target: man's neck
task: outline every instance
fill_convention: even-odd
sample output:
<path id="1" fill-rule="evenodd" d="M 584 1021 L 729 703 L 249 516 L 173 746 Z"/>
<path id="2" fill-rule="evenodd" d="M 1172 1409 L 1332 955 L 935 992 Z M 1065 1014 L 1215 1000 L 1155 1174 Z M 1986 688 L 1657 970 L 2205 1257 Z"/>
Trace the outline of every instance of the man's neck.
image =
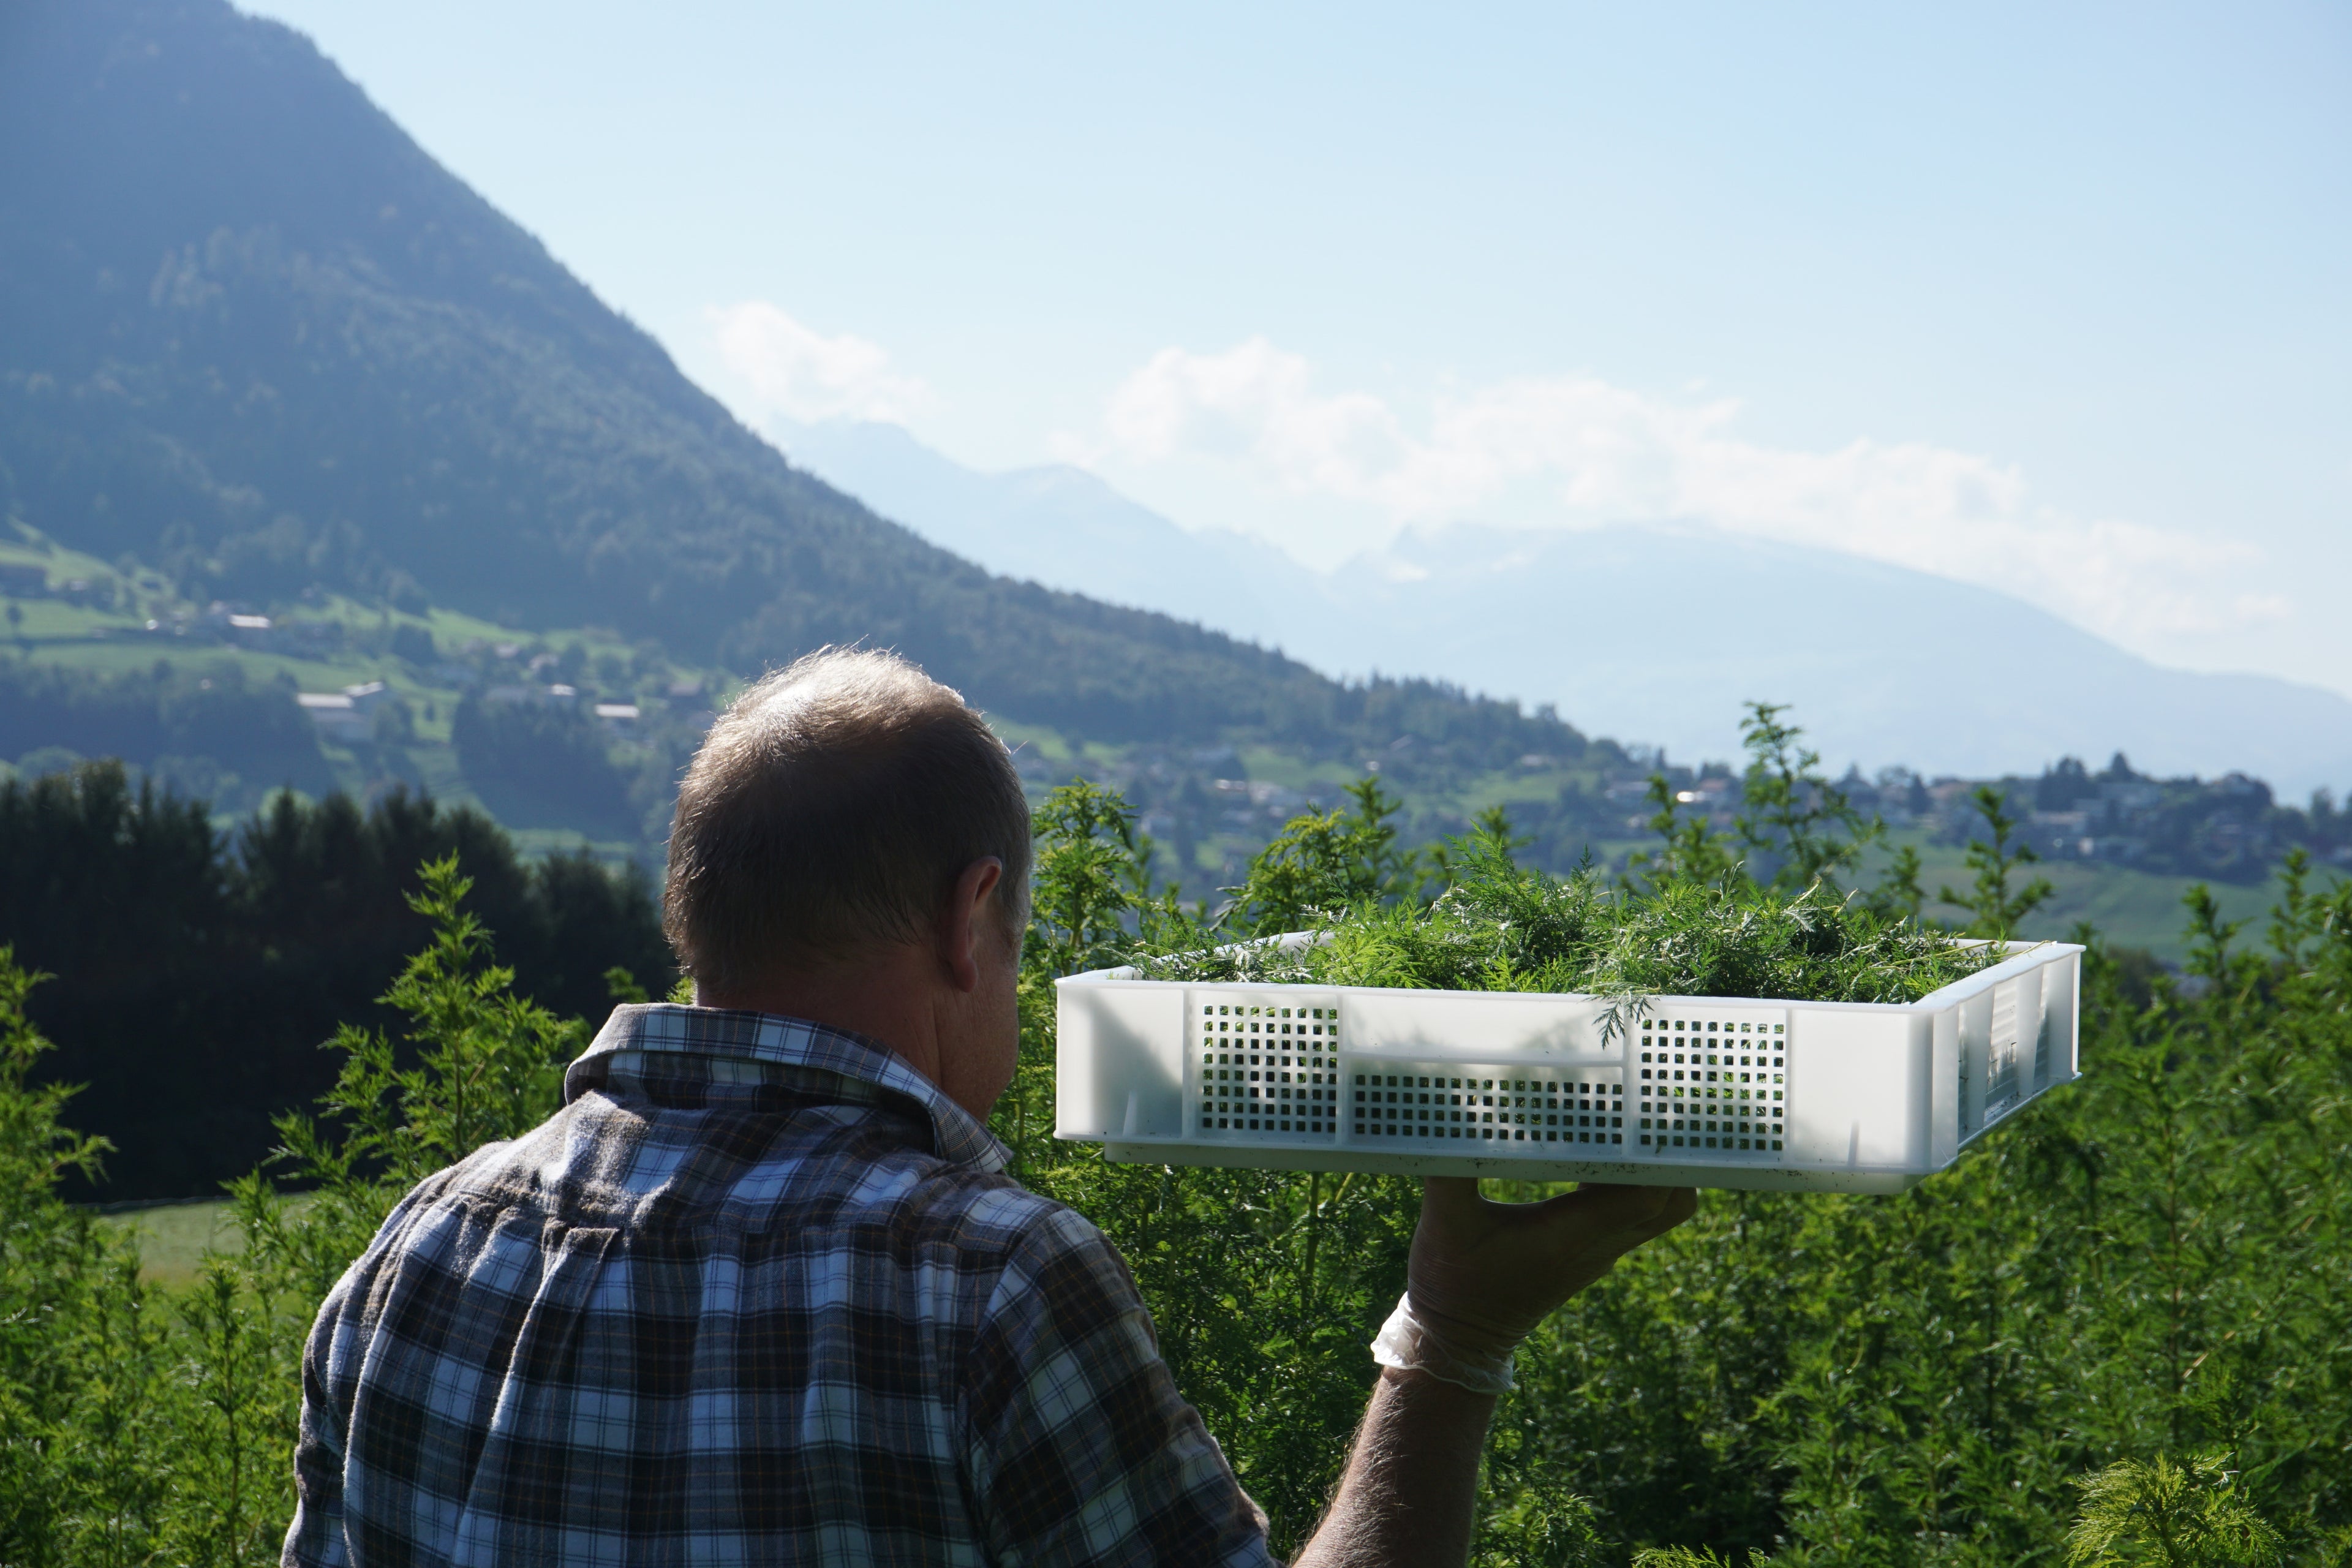
<path id="1" fill-rule="evenodd" d="M 768 976 L 758 983 L 717 994 L 698 988 L 697 1005 L 765 1013 L 801 1019 L 866 1037 L 884 1045 L 935 1083 L 940 1082 L 940 1040 L 929 969 L 936 962 L 927 951 L 910 946 L 895 946 L 851 962 Z"/>

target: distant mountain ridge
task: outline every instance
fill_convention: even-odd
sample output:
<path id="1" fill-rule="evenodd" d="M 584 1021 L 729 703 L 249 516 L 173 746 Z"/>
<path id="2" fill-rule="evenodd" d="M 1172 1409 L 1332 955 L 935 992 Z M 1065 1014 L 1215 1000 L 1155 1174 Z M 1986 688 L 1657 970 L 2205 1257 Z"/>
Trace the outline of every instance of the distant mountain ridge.
<path id="1" fill-rule="evenodd" d="M 1902 763 L 1935 774 L 2033 773 L 2068 753 L 2101 761 L 2117 750 L 2162 776 L 2248 772 L 2294 795 L 2352 782 L 2352 702 L 2332 692 L 2260 675 L 2215 675 L 2160 668 L 2009 595 L 1881 563 L 1696 528 L 1535 535 L 1461 529 L 1406 535 L 1381 555 L 1360 559 L 1333 577 L 1332 591 L 1351 610 L 1334 626 L 1335 640 L 1382 618 L 1416 624 L 1414 668 L 1531 701 L 1551 700 L 1602 732 L 1660 742 L 1682 756 L 1732 754 L 1737 737 L 1722 718 L 1749 696 L 1791 702 L 1814 742 L 1839 762 Z M 1359 633 L 1353 658 L 1297 640 L 1287 646 L 1328 668 L 1361 668 L 1373 652 Z"/>
<path id="2" fill-rule="evenodd" d="M 1229 531 L 1188 531 L 1080 468 L 1063 463 L 983 473 L 935 452 L 896 424 L 840 420 L 807 423 L 772 416 L 762 428 L 795 465 L 821 476 L 944 548 L 1005 575 L 1080 592 L 1110 603 L 1150 609 L 1296 652 L 1283 636 L 1283 610 L 1302 591 L 1321 593 L 1316 575 L 1276 548 Z"/>
<path id="3" fill-rule="evenodd" d="M 1559 709 L 1591 732 L 1660 745 L 1683 760 L 1734 755 L 1738 704 L 1750 697 L 1791 702 L 1812 740 L 1832 758 L 1971 776 L 2034 772 L 2063 755 L 2126 752 L 2140 768 L 2165 774 L 2250 772 L 2292 795 L 2352 784 L 2352 700 L 2268 676 L 2203 674 L 2160 668 L 2009 595 L 1843 554 L 1748 539 L 1697 526 L 1543 533 L 1457 526 L 1412 531 L 1326 574 L 1239 534 L 1188 531 L 1077 468 L 1046 467 L 988 475 L 961 468 L 894 426 L 776 424 L 769 431 L 799 461 L 927 536 L 999 572 L 1183 617 L 1276 647 L 1329 671 L 1406 670 Z"/>
<path id="4" fill-rule="evenodd" d="M 23 0 L 0 14 L 0 507 L 75 550 L 161 566 L 195 597 L 280 601 L 314 584 L 399 604 L 438 603 L 520 626 L 601 626 L 746 673 L 828 641 L 898 647 L 996 712 L 1099 738 L 1181 740 L 1265 731 L 1341 755 L 1414 724 L 1443 730 L 1474 715 L 1486 749 L 1580 747 L 1567 727 L 1423 686 L 1371 701 L 1287 658 L 1178 621 L 988 575 L 789 464 L 681 375 L 655 342 L 604 305 L 532 238 L 435 163 L 299 35 L 210 0 Z"/>

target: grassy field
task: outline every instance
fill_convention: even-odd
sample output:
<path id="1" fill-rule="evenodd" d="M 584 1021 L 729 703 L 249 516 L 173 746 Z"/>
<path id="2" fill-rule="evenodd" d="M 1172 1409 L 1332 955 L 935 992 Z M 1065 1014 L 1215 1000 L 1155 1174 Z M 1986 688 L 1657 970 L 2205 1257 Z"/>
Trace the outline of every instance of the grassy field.
<path id="1" fill-rule="evenodd" d="M 227 1199 L 207 1199 L 100 1215 L 100 1226 L 119 1235 L 135 1237 L 140 1249 L 142 1279 L 169 1288 L 181 1288 L 194 1282 L 205 1252 L 234 1253 L 242 1250 L 243 1235 L 231 1219 Z"/>
<path id="2" fill-rule="evenodd" d="M 2168 963 L 2179 964 L 2185 955 L 2183 898 L 2198 879 L 2158 875 L 2104 861 L 2063 861 L 2031 866 L 2015 879 L 2019 885 L 2037 875 L 2048 878 L 2057 893 L 2028 920 L 2021 934 L 2036 939 L 2066 937 L 2078 922 L 2088 920 L 2110 943 L 2147 949 Z M 1933 899 L 1946 886 L 1965 893 L 1973 880 L 1960 846 L 1931 844 L 1916 833 L 1901 836 L 1895 842 L 1910 842 L 1919 848 L 1924 867 L 1919 879 L 1932 900 L 1924 913 L 1958 922 L 1966 911 Z M 2277 895 L 2274 881 L 2253 884 L 2208 883 L 2227 919 L 2252 921 L 2246 937 L 2258 938 L 2262 921 Z"/>
<path id="3" fill-rule="evenodd" d="M 2167 963 L 2178 966 L 2186 956 L 2184 897 L 2199 879 L 2157 874 L 2109 862 L 2078 860 L 2039 863 L 2016 873 L 2011 887 L 2021 888 L 2037 875 L 2048 878 L 2056 894 L 2029 918 L 2020 934 L 2029 938 L 2063 940 L 2084 920 L 2109 943 L 2147 949 Z M 1890 834 L 1886 845 L 1870 853 L 1857 883 L 1866 889 L 1876 882 L 1893 850 L 1907 844 L 1920 851 L 1920 884 L 1929 896 L 1923 915 L 1956 926 L 1967 923 L 1968 910 L 1936 898 L 1944 888 L 1968 893 L 1974 879 L 1960 845 L 1932 843 L 1924 829 Z M 2269 879 L 2252 884 L 2208 882 L 2226 920 L 2250 921 L 2242 940 L 2257 941 L 2277 892 L 2276 882 Z M 1593 846 L 1594 859 L 1604 868 L 1622 867 L 1630 851 L 1654 847 L 1654 841 L 1613 840 Z"/>

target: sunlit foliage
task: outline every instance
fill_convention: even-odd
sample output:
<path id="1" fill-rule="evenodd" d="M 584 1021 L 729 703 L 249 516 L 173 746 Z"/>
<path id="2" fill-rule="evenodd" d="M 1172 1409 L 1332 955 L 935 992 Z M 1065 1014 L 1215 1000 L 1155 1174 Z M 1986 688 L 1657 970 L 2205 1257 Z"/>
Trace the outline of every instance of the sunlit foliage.
<path id="1" fill-rule="evenodd" d="M 2352 1563 L 2352 892 L 2288 865 L 2261 946 L 2194 896 L 2188 974 L 2125 971 L 2095 946 L 2085 971 L 2084 1079 L 1991 1131 L 1943 1175 L 1893 1198 L 1708 1193 L 1694 1222 L 1632 1257 L 1538 1332 L 1490 1439 L 1478 1559 L 1483 1564 L 1827 1565 Z M 468 910 L 464 879 L 446 862 L 427 868 L 417 905 L 431 935 L 385 994 L 399 1028 L 338 1036 L 342 1073 L 313 1120 L 281 1124 L 288 1159 L 239 1186 L 249 1246 L 177 1294 L 140 1284 L 131 1255 L 55 1194 L 62 1173 L 107 1152 L 62 1130 L 63 1092 L 32 1084 L 43 1043 L 23 1016 L 32 975 L 0 961 L 0 1562 L 268 1562 L 285 1519 L 297 1347 L 320 1292 L 415 1174 L 544 1115 L 582 1030 L 519 997 Z M 1528 984 L 1607 903 L 1671 925 L 1700 911 L 1850 908 L 1825 891 L 1762 889 L 1742 869 L 1626 889 L 1516 879 L 1503 822 L 1444 853 L 1408 857 L 1369 788 L 1347 812 L 1298 824 L 1243 887 L 1185 897 L 1152 879 L 1152 847 L 1115 794 L 1074 785 L 1040 809 L 1034 923 L 1023 963 L 1023 1062 L 996 1121 L 1024 1180 L 1101 1224 L 1132 1264 L 1174 1373 L 1293 1551 L 1328 1493 L 1372 1373 L 1363 1345 L 1400 1288 L 1418 1193 L 1399 1178 L 1118 1165 L 1053 1136 L 1053 982 L 1060 974 L 1246 940 L 1301 919 L 1339 931 L 1354 918 L 1435 984 Z M 1769 965 L 1724 980 L 1769 989 Z M 1636 933 L 1619 966 L 1630 973 L 1650 941 Z"/>

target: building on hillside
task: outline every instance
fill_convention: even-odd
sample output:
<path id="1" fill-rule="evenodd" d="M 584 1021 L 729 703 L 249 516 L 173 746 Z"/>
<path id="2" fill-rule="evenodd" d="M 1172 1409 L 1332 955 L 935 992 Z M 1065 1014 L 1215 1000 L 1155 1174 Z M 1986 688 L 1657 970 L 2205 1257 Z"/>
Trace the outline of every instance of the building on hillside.
<path id="1" fill-rule="evenodd" d="M 1242 780 L 1219 778 L 1213 781 L 1213 788 L 1222 795 L 1241 797 L 1231 803 L 1233 808 L 1224 813 L 1226 819 L 1237 826 L 1247 825 L 1256 814 L 1276 822 L 1284 821 L 1312 803 L 1307 795 L 1299 791 L 1266 780 Z"/>
<path id="2" fill-rule="evenodd" d="M 389 697 L 389 689 L 381 680 L 350 686 L 335 693 L 300 692 L 296 700 L 322 739 L 346 744 L 367 742 L 373 739 L 375 712 Z"/>
<path id="3" fill-rule="evenodd" d="M 627 731 L 635 728 L 641 717 L 640 708 L 635 703 L 599 702 L 593 705 L 594 717 L 611 729 L 616 731 Z"/>
<path id="4" fill-rule="evenodd" d="M 509 684 L 490 685 L 483 693 L 483 700 L 489 705 L 530 706 L 562 708 L 577 707 L 580 693 L 574 686 L 560 683 L 541 685 Z"/>
<path id="5" fill-rule="evenodd" d="M 341 743 L 362 742 L 372 738 L 372 722 L 357 711 L 351 697 L 343 693 L 299 692 L 295 699 L 322 739 Z"/>
<path id="6" fill-rule="evenodd" d="M 266 647 L 271 644 L 274 626 L 270 616 L 252 611 L 249 606 L 215 600 L 196 620 L 197 627 L 210 635 L 249 647 Z"/>
<path id="7" fill-rule="evenodd" d="M 2091 834 L 2091 813 L 2083 810 L 2052 811 L 2032 811 L 2024 838 L 2043 858 L 2090 858 L 2097 853 L 2098 840 Z"/>
<path id="8" fill-rule="evenodd" d="M 1745 800 L 1738 781 L 1725 773 L 1707 773 L 1693 781 L 1689 788 L 1675 790 L 1674 797 L 1677 806 L 1686 808 L 1692 816 L 1705 819 L 1712 830 L 1727 833 L 1733 830 Z M 1818 800 L 1818 792 L 1806 785 L 1801 790 L 1801 797 L 1810 804 Z"/>

